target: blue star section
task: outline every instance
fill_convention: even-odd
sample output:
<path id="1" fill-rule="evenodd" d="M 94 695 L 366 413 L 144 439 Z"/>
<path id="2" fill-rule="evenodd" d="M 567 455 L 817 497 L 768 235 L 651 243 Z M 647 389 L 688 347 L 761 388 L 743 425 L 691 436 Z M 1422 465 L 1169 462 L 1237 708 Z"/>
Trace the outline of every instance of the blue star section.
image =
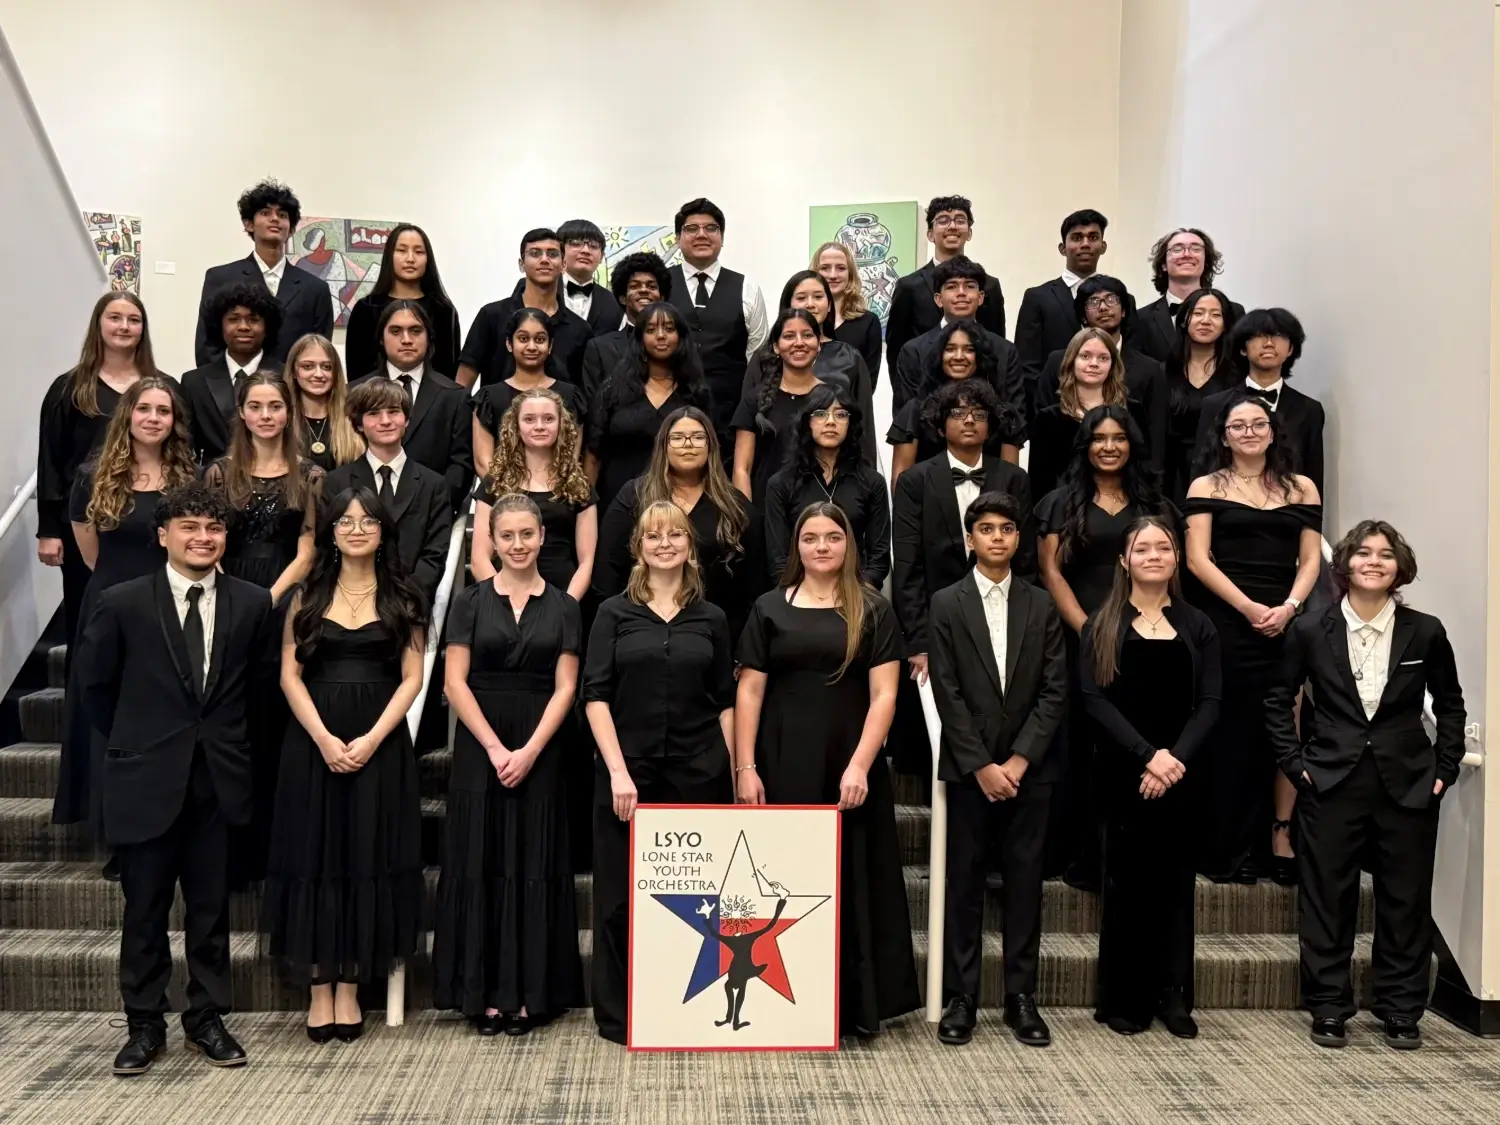
<path id="1" fill-rule="evenodd" d="M 719 942 L 708 934 L 719 932 L 719 895 L 655 894 L 654 898 L 702 936 L 702 943 L 682 1002 L 685 1004 L 701 993 L 722 976 Z"/>

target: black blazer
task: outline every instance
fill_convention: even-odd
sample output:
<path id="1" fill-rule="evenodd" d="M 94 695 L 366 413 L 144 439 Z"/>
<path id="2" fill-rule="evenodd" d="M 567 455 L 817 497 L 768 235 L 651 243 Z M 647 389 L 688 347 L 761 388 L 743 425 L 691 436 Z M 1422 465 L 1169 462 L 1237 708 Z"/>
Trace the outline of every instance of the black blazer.
<path id="1" fill-rule="evenodd" d="M 1019 353 L 1024 377 L 1034 385 L 1047 358 L 1052 352 L 1066 347 L 1081 326 L 1075 313 L 1073 293 L 1060 276 L 1041 285 L 1026 289 L 1016 323 L 1015 343 Z"/>
<path id="2" fill-rule="evenodd" d="M 1205 613 L 1186 603 L 1173 601 L 1164 609 L 1165 616 L 1190 653 L 1193 679 L 1194 711 L 1170 751 L 1183 764 L 1195 755 L 1214 728 L 1218 718 L 1222 693 L 1222 670 L 1221 647 L 1217 631 Z M 1161 747 L 1152 746 L 1118 709 L 1109 695 L 1110 687 L 1101 687 L 1096 681 L 1090 656 L 1097 613 L 1089 618 L 1080 634 L 1079 681 L 1087 713 L 1116 747 L 1140 757 L 1143 767 Z M 1117 663 L 1123 650 L 1126 639 L 1139 610 L 1127 602 L 1114 643 Z"/>
<path id="3" fill-rule="evenodd" d="M 1164 365 L 1169 359 L 1179 331 L 1176 316 L 1182 307 L 1180 302 L 1169 307 L 1166 296 L 1162 296 L 1139 309 L 1135 315 L 1127 319 L 1125 344 Z M 1243 306 L 1231 301 L 1231 309 L 1226 311 L 1227 318 L 1235 320 L 1244 315 Z"/>
<path id="4" fill-rule="evenodd" d="M 247 823 L 252 807 L 252 762 L 246 715 L 256 696 L 275 689 L 276 630 L 268 590 L 222 573 L 215 576 L 216 602 L 210 661 L 201 693 L 192 682 L 186 647 L 164 568 L 104 590 L 81 638 L 75 664 L 89 720 L 106 740 L 102 774 L 104 836 L 111 845 L 139 843 L 158 838 L 170 828 L 184 805 L 195 748 L 202 748 L 220 808 L 229 824 Z"/>
<path id="5" fill-rule="evenodd" d="M 237 414 L 233 381 L 229 373 L 226 356 L 221 355 L 209 363 L 184 374 L 181 380 L 181 389 L 189 415 L 190 438 L 199 464 L 205 466 L 227 453 L 230 435 Z M 279 373 L 282 365 L 263 357 L 257 372 Z"/>
<path id="6" fill-rule="evenodd" d="M 1278 399 L 1277 418 L 1283 429 L 1283 440 L 1290 448 L 1293 470 L 1310 478 L 1322 494 L 1324 481 L 1323 433 L 1325 422 L 1324 408 L 1319 401 L 1297 390 L 1288 382 L 1284 382 Z M 1236 380 L 1236 384 L 1228 390 L 1203 397 L 1201 405 L 1194 456 L 1195 464 L 1220 437 L 1215 431 L 1217 416 L 1231 397 L 1245 392 L 1243 381 Z"/>
<path id="7" fill-rule="evenodd" d="M 902 473 L 895 486 L 893 501 L 893 569 L 892 598 L 910 655 L 928 652 L 930 639 L 928 628 L 929 603 L 935 593 L 959 580 L 970 569 L 969 554 L 961 534 L 957 499 L 946 450 Z M 1036 576 L 1036 548 L 1030 482 L 1024 469 L 988 454 L 981 460 L 986 482 L 980 491 L 1006 491 L 1020 503 L 1022 517 L 1021 544 L 1012 564 L 1019 578 L 1030 583 Z"/>
<path id="8" fill-rule="evenodd" d="M 1465 708 L 1453 650 L 1439 619 L 1400 605 L 1395 612 L 1387 682 L 1374 718 L 1367 719 L 1348 658 L 1348 634 L 1341 599 L 1321 615 L 1299 617 L 1286 634 L 1279 671 L 1268 690 L 1265 703 L 1267 731 L 1283 772 L 1300 787 L 1307 784 L 1301 776 L 1305 770 L 1315 791 L 1325 792 L 1349 775 L 1366 749 L 1372 754 L 1380 776 L 1390 796 L 1405 808 L 1426 808 L 1433 800 L 1434 780 L 1443 780 L 1445 792 L 1456 781 L 1464 752 Z M 1293 712 L 1294 699 L 1304 683 L 1309 686 L 1314 707 L 1302 709 L 1303 734 L 1299 740 Z M 1422 722 L 1424 692 L 1432 693 L 1437 742 L 1430 739 Z"/>
<path id="9" fill-rule="evenodd" d="M 893 374 L 896 370 L 901 350 L 910 340 L 940 324 L 943 311 L 936 305 L 933 275 L 937 263 L 929 261 L 915 271 L 900 278 L 893 292 L 886 328 L 887 367 Z M 1004 298 L 998 279 L 987 275 L 983 301 L 974 318 L 984 327 L 1002 337 L 1007 333 Z"/>
<path id="10" fill-rule="evenodd" d="M 326 281 L 287 262 L 275 299 L 282 308 L 283 322 L 276 339 L 265 341 L 265 354 L 279 363 L 284 361 L 289 348 L 302 336 L 311 333 L 331 338 L 334 325 L 334 317 L 331 292 Z M 265 287 L 264 278 L 253 254 L 237 261 L 209 268 L 205 273 L 195 336 L 195 361 L 201 368 L 224 352 L 218 329 L 210 333 L 206 313 L 209 300 L 217 291 L 236 284 L 247 283 Z"/>
<path id="11" fill-rule="evenodd" d="M 584 319 L 595 337 L 620 330 L 623 316 L 623 309 L 608 287 L 595 282 L 588 315 Z M 564 274 L 559 281 L 559 294 L 560 300 L 565 293 L 565 287 L 570 279 Z"/>
<path id="12" fill-rule="evenodd" d="M 1062 773 L 1064 755 L 1047 753 L 1067 709 L 1068 685 L 1066 652 L 1061 619 L 1048 593 L 1012 576 L 1008 600 L 1004 693 L 977 584 L 972 572 L 938 592 L 932 599 L 929 677 L 942 727 L 937 776 L 945 782 L 976 786 L 975 772 L 990 763 L 1000 764 L 1016 753 L 1029 762 L 1026 778 L 1032 783 L 1056 780 Z"/>
<path id="13" fill-rule="evenodd" d="M 633 340 L 633 329 L 621 329 L 594 336 L 585 346 L 582 363 L 582 389 L 588 402 L 592 403 L 599 389 L 630 353 Z"/>
<path id="14" fill-rule="evenodd" d="M 451 514 L 459 511 L 474 483 L 470 391 L 439 372 L 426 368 L 420 381 L 408 421 L 404 447 L 409 457 L 444 477 L 448 485 Z M 357 385 L 371 378 L 389 378 L 387 372 L 383 368 L 357 379 L 351 386 Z"/>
<path id="15" fill-rule="evenodd" d="M 425 594 L 430 608 L 443 575 L 453 522 L 448 485 L 444 477 L 408 455 L 396 487 L 392 515 L 397 525 L 398 556 Z M 365 455 L 328 472 L 323 482 L 323 496 L 333 497 L 349 487 L 362 487 L 378 493 L 378 480 Z"/>

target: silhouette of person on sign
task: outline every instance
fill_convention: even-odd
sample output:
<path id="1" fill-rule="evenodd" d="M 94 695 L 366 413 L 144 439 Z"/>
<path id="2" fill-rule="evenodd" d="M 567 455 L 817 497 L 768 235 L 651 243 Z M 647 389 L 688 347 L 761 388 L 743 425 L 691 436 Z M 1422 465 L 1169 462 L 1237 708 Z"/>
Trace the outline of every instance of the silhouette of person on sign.
<path id="1" fill-rule="evenodd" d="M 750 923 L 746 916 L 752 908 L 747 900 L 741 907 L 739 900 L 725 899 L 723 913 L 732 913 L 741 915 L 724 918 L 720 925 L 735 931 L 730 933 L 717 932 L 707 918 L 702 925 L 702 932 L 717 940 L 731 951 L 731 959 L 725 982 L 725 990 L 727 1003 L 725 1019 L 715 1021 L 715 1026 L 721 1027 L 732 1022 L 735 1032 L 750 1024 L 740 1019 L 747 983 L 763 974 L 769 966 L 755 964 L 751 953 L 756 940 L 773 929 L 787 905 L 787 897 L 780 897 L 770 922 L 757 929 L 745 929 Z"/>

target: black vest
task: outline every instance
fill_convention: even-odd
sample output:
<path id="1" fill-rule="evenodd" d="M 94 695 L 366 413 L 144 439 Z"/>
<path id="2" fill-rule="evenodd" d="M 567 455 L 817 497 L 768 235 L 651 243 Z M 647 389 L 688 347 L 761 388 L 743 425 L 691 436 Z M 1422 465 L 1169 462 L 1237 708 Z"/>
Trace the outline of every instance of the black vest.
<path id="1" fill-rule="evenodd" d="M 700 308 L 694 305 L 693 295 L 697 284 L 689 275 L 690 267 L 680 264 L 671 269 L 672 285 L 669 300 L 688 316 L 693 327 L 706 379 L 713 396 L 716 429 L 725 430 L 741 397 L 747 362 L 748 331 L 743 314 L 744 275 L 721 267 L 707 304 Z"/>

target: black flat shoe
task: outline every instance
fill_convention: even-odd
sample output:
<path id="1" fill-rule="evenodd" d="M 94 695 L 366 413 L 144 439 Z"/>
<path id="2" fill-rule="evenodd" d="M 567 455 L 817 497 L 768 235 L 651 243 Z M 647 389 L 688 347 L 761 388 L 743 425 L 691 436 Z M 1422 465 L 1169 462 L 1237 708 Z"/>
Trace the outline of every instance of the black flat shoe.
<path id="1" fill-rule="evenodd" d="M 1256 885 L 1259 881 L 1260 873 L 1253 865 L 1247 864 L 1242 866 L 1234 872 L 1231 881 L 1237 885 Z"/>
<path id="2" fill-rule="evenodd" d="M 318 1026 L 306 1025 L 307 1037 L 314 1043 L 321 1045 L 330 1042 L 334 1036 L 334 1024 L 326 1024 Z"/>
<path id="3" fill-rule="evenodd" d="M 504 1028 L 505 1017 L 498 1013 L 493 1015 L 483 1014 L 474 1018 L 473 1023 L 478 1034 L 483 1037 L 491 1037 L 498 1036 Z"/>
<path id="4" fill-rule="evenodd" d="M 974 997 L 965 994 L 957 996 L 950 1000 L 944 1011 L 938 1026 L 938 1037 L 940 1042 L 946 1045 L 960 1046 L 970 1042 L 977 1019 Z"/>
<path id="5" fill-rule="evenodd" d="M 1123 1017 L 1113 1016 L 1106 1019 L 1105 1024 L 1112 1031 L 1123 1036 L 1134 1036 L 1146 1030 L 1146 1026 Z"/>
<path id="6" fill-rule="evenodd" d="M 113 1062 L 113 1073 L 122 1076 L 134 1076 L 142 1074 L 149 1070 L 155 1058 L 165 1049 L 166 1041 L 165 1029 L 154 1025 L 136 1025 L 129 1028 L 127 1042 L 118 1053 Z"/>
<path id="7" fill-rule="evenodd" d="M 335 1037 L 345 1043 L 353 1042 L 361 1038 L 364 1028 L 364 1021 L 362 1017 L 359 1022 L 350 1024 L 336 1023 L 332 1025 Z"/>
<path id="8" fill-rule="evenodd" d="M 512 1037 L 524 1036 L 532 1030 L 533 1022 L 528 1016 L 512 1014 L 502 1016 L 504 1023 L 503 1029 L 505 1035 Z"/>
<path id="9" fill-rule="evenodd" d="M 1271 877 L 1274 883 L 1282 887 L 1294 887 L 1298 885 L 1298 869 L 1296 857 L 1290 857 L 1273 856 Z"/>
<path id="10" fill-rule="evenodd" d="M 1087 893 L 1100 894 L 1102 889 L 1102 872 L 1097 862 L 1076 861 L 1067 867 L 1062 877 L 1064 884 Z"/>
<path id="11" fill-rule="evenodd" d="M 1034 996 L 1027 994 L 1016 994 L 1005 998 L 1003 1022 L 1012 1029 L 1015 1038 L 1024 1045 L 1035 1047 L 1046 1047 L 1051 1045 L 1050 1029 L 1038 1011 Z"/>
<path id="12" fill-rule="evenodd" d="M 207 1062 L 216 1067 L 238 1067 L 248 1063 L 248 1056 L 241 1046 L 226 1029 L 220 1017 L 215 1013 L 201 1018 L 196 1028 L 191 1031 L 184 1028 L 186 1048 L 191 1051 L 202 1054 Z"/>
<path id="13" fill-rule="evenodd" d="M 121 875 L 118 857 L 112 852 L 100 870 L 101 877 L 107 881 L 114 883 L 120 883 Z"/>
<path id="14" fill-rule="evenodd" d="M 1199 1030 L 1196 1022 L 1188 1011 L 1182 995 L 1179 991 L 1173 989 L 1166 992 L 1156 1014 L 1171 1035 L 1178 1038 L 1187 1039 L 1196 1038 Z"/>
<path id="15" fill-rule="evenodd" d="M 612 1027 L 598 1026 L 597 1031 L 598 1035 L 606 1040 L 623 1046 L 626 1045 L 626 1035 L 624 1030 Z"/>
<path id="16" fill-rule="evenodd" d="M 1384 1020 L 1385 1039 L 1388 1046 L 1398 1050 L 1414 1050 L 1420 1048 L 1423 1042 L 1420 1030 L 1416 1021 L 1407 1017 L 1392 1017 Z"/>
<path id="17" fill-rule="evenodd" d="M 1347 1034 L 1344 1020 L 1337 1017 L 1320 1017 L 1313 1020 L 1310 1033 L 1311 1040 L 1317 1045 L 1328 1048 L 1344 1048 L 1347 1044 Z"/>

